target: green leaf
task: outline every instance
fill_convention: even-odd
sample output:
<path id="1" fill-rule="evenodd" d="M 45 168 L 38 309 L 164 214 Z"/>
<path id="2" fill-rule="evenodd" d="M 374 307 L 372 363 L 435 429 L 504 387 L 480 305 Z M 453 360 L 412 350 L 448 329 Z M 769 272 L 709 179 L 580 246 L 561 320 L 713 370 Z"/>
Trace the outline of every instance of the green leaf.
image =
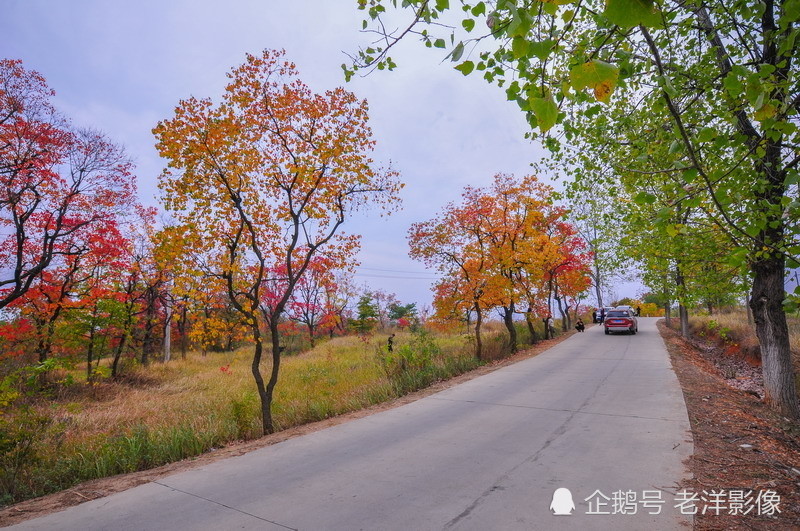
<path id="1" fill-rule="evenodd" d="M 474 28 L 475 24 L 475 20 L 473 19 L 465 19 L 463 20 L 462 21 L 462 25 L 467 32 L 471 32 Z"/>
<path id="2" fill-rule="evenodd" d="M 748 259 L 748 250 L 745 248 L 738 248 L 733 250 L 729 253 L 725 259 L 726 263 L 736 268 L 739 268 L 745 265 Z"/>
<path id="3" fill-rule="evenodd" d="M 754 113 L 754 117 L 757 121 L 762 122 L 774 117 L 777 111 L 777 109 L 771 103 L 765 103 Z M 776 141 L 780 137 L 780 132 L 775 132 L 778 133 L 771 138 Z"/>
<path id="4" fill-rule="evenodd" d="M 455 69 L 460 71 L 465 76 L 470 74 L 474 69 L 474 63 L 471 61 L 464 61 L 464 62 L 455 67 Z"/>
<path id="5" fill-rule="evenodd" d="M 521 88 L 518 79 L 511 82 L 506 90 L 507 95 L 509 100 L 515 99 L 519 94 Z"/>
<path id="6" fill-rule="evenodd" d="M 444 39 L 439 38 L 434 41 L 433 46 L 437 48 L 444 48 L 446 47 L 446 43 Z"/>
<path id="7" fill-rule="evenodd" d="M 706 127 L 701 129 L 697 136 L 698 142 L 707 142 L 713 140 L 717 135 L 717 130 L 712 127 Z"/>
<path id="8" fill-rule="evenodd" d="M 544 133 L 550 129 L 556 124 L 558 116 L 558 107 L 551 93 L 548 96 L 543 98 L 530 98 L 529 101 L 532 112 L 536 115 L 537 121 L 541 132 Z"/>
<path id="9" fill-rule="evenodd" d="M 455 62 L 459 60 L 462 56 L 464 51 L 464 46 L 463 42 L 459 42 L 459 44 L 455 46 L 453 50 L 450 55 L 451 59 L 451 61 Z"/>
<path id="10" fill-rule="evenodd" d="M 682 177 L 685 183 L 692 183 L 698 178 L 699 172 L 697 168 L 690 168 L 682 171 Z"/>
<path id="11" fill-rule="evenodd" d="M 788 0 L 783 4 L 784 16 L 780 18 L 786 18 L 790 22 L 796 22 L 800 21 L 800 0 Z"/>
<path id="12" fill-rule="evenodd" d="M 613 23 L 624 28 L 629 28 L 641 25 L 647 27 L 657 27 L 661 25 L 661 19 L 657 8 L 652 0 L 608 0 L 603 15 Z"/>
<path id="13" fill-rule="evenodd" d="M 647 192 L 643 191 L 637 194 L 633 199 L 637 204 L 652 204 L 657 200 L 656 196 Z"/>
<path id="14" fill-rule="evenodd" d="M 521 37 L 517 37 L 512 40 L 512 53 L 515 59 L 519 59 L 528 55 L 529 47 L 529 41 L 526 39 Z"/>
<path id="15" fill-rule="evenodd" d="M 537 42 L 528 42 L 528 52 L 536 57 L 541 61 L 546 61 L 552 51 L 555 41 L 551 39 L 548 39 L 543 41 Z"/>
<path id="16" fill-rule="evenodd" d="M 758 236 L 759 232 L 762 231 L 760 227 L 754 224 L 745 227 L 745 231 L 749 236 L 754 237 Z"/>
<path id="17" fill-rule="evenodd" d="M 472 15 L 476 17 L 486 13 L 486 9 L 485 2 L 481 1 L 473 7 L 471 11 Z"/>
<path id="18" fill-rule="evenodd" d="M 521 9 L 514 10 L 512 19 L 506 29 L 506 32 L 509 37 L 525 37 L 531 29 L 532 25 L 532 20 L 527 10 Z"/>
<path id="19" fill-rule="evenodd" d="M 439 11 L 443 11 L 449 9 L 449 0 L 436 0 L 436 9 Z"/>
<path id="20" fill-rule="evenodd" d="M 619 68 L 611 64 L 596 59 L 574 67 L 570 71 L 570 84 L 577 90 L 581 90 L 587 88 L 593 88 L 595 97 L 599 101 L 606 103 L 608 102 L 617 82 L 619 74 Z"/>

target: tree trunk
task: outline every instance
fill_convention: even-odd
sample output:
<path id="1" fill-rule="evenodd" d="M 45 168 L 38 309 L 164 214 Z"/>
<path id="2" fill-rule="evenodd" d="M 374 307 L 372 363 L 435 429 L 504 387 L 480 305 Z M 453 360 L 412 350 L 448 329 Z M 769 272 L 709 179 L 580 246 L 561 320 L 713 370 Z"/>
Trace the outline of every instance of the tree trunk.
<path id="1" fill-rule="evenodd" d="M 689 338 L 688 316 L 688 312 L 684 302 L 686 297 L 686 291 L 685 280 L 680 261 L 677 261 L 675 271 L 675 280 L 677 289 L 679 308 L 679 312 L 681 332 L 681 336 L 685 338 Z"/>
<path id="2" fill-rule="evenodd" d="M 208 348 L 208 332 L 209 334 L 208 325 L 208 321 L 210 318 L 211 313 L 209 308 L 205 305 L 204 310 L 204 318 L 202 327 L 203 331 L 202 342 L 201 340 L 202 350 L 202 355 L 203 357 L 207 356 Z"/>
<path id="3" fill-rule="evenodd" d="M 309 322 L 310 323 L 306 323 L 309 335 L 310 344 L 311 348 L 315 348 L 315 326 Z"/>
<path id="4" fill-rule="evenodd" d="M 264 417 L 264 434 L 274 433 L 275 429 L 271 413 L 271 406 L 274 390 L 277 383 L 280 366 L 282 348 L 280 344 L 280 337 L 278 329 L 278 320 L 280 313 L 272 315 L 269 320 L 270 326 L 272 349 L 272 365 L 270 377 L 265 390 L 262 396 L 262 414 Z"/>
<path id="5" fill-rule="evenodd" d="M 172 310 L 171 305 L 167 303 L 165 306 L 165 310 L 166 316 L 165 316 L 163 348 L 163 362 L 169 362 L 171 358 L 171 330 Z"/>
<path id="6" fill-rule="evenodd" d="M 120 336 L 118 345 L 113 358 L 111 374 L 112 379 L 117 379 L 119 372 L 119 361 L 124 350 L 127 340 L 127 331 L 123 331 L 123 332 Z"/>
<path id="7" fill-rule="evenodd" d="M 92 365 L 94 358 L 94 349 L 95 327 L 98 309 L 96 302 L 92 311 L 90 324 L 89 337 L 89 342 L 87 352 L 87 382 L 91 385 L 94 381 L 94 377 Z"/>
<path id="8" fill-rule="evenodd" d="M 48 359 L 52 348 L 52 340 L 55 334 L 55 325 L 63 308 L 60 303 L 59 303 L 49 318 L 46 323 L 41 323 L 41 327 L 37 322 L 37 329 L 43 329 L 43 332 L 38 342 L 37 349 L 39 362 L 42 363 Z"/>
<path id="9" fill-rule="evenodd" d="M 594 278 L 595 289 L 597 301 L 597 308 L 601 308 L 604 306 L 602 297 L 601 282 L 601 278 L 599 265 L 596 257 L 595 256 L 594 265 L 595 269 Z"/>
<path id="10" fill-rule="evenodd" d="M 685 305 L 681 303 L 679 305 L 679 312 L 681 332 L 681 336 L 687 339 L 690 335 L 689 328 L 688 315 L 688 311 Z"/>
<path id="11" fill-rule="evenodd" d="M 263 339 L 257 317 L 254 313 L 246 314 L 247 320 L 251 323 L 251 327 L 254 343 L 254 354 L 251 366 L 251 371 L 255 380 L 261 404 L 262 424 L 262 431 L 265 435 L 274 432 L 274 427 L 271 412 L 271 393 L 267 392 L 260 370 L 260 365 L 263 352 Z"/>
<path id="12" fill-rule="evenodd" d="M 93 376 L 92 366 L 94 359 L 93 360 L 94 348 L 94 327 L 92 326 L 89 333 L 89 343 L 87 351 L 87 383 L 92 384 L 94 379 Z"/>
<path id="13" fill-rule="evenodd" d="M 187 356 L 188 340 L 186 331 L 187 317 L 187 313 L 186 302 L 181 307 L 181 311 L 180 318 L 178 322 L 178 329 L 181 339 L 181 359 L 185 360 Z"/>
<path id="14" fill-rule="evenodd" d="M 150 361 L 149 355 L 153 352 L 154 333 L 156 314 L 156 295 L 154 287 L 149 287 L 146 292 L 145 299 L 147 303 L 145 314 L 145 332 L 142 344 L 142 357 L 141 361 L 143 366 L 148 366 Z"/>
<path id="15" fill-rule="evenodd" d="M 475 305 L 476 316 L 475 327 L 474 327 L 476 342 L 476 357 L 478 360 L 482 360 L 483 353 L 481 332 L 482 320 L 482 312 L 480 307 L 477 302 Z"/>
<path id="16" fill-rule="evenodd" d="M 800 409 L 791 357 L 788 328 L 783 305 L 784 295 L 784 260 L 780 255 L 760 260 L 752 265 L 753 277 L 753 288 L 750 303 L 754 318 L 756 331 L 760 343 L 765 394 L 765 402 L 785 416 L 792 419 L 800 419 Z"/>
<path id="17" fill-rule="evenodd" d="M 509 349 L 512 354 L 517 352 L 518 348 L 517 341 L 517 332 L 513 322 L 514 308 L 514 304 L 513 302 L 507 307 L 503 307 L 503 321 L 509 333 Z"/>
<path id="18" fill-rule="evenodd" d="M 126 346 L 129 335 L 130 335 L 133 321 L 134 311 L 132 299 L 129 298 L 125 305 L 126 313 L 122 331 L 119 338 L 119 342 L 114 354 L 112 365 L 111 376 L 113 380 L 119 377 L 119 362 Z M 128 296 L 130 297 L 131 292 L 127 292 Z"/>
<path id="19" fill-rule="evenodd" d="M 531 315 L 532 310 L 530 307 L 526 313 L 526 321 L 530 336 L 529 343 L 532 345 L 538 343 L 538 338 L 533 321 L 532 322 Z"/>
<path id="20" fill-rule="evenodd" d="M 666 302 L 664 306 L 665 314 L 665 318 L 667 326 L 671 328 L 672 327 L 671 318 L 671 302 Z"/>
<path id="21" fill-rule="evenodd" d="M 558 310 L 561 316 L 561 324 L 563 332 L 567 332 L 569 324 L 569 317 L 565 311 L 562 305 L 562 297 L 556 294 L 555 298 L 557 305 Z"/>

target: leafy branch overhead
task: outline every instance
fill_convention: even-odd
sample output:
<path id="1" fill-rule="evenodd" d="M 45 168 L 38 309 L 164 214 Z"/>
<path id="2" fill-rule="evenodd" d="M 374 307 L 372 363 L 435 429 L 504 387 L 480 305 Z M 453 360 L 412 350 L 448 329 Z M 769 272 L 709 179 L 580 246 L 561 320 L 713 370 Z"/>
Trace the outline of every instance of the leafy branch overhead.
<path id="1" fill-rule="evenodd" d="M 565 99 L 580 99 L 577 93 L 589 87 L 597 101 L 608 102 L 617 85 L 621 65 L 626 62 L 624 55 L 597 47 L 604 40 L 615 42 L 625 35 L 625 29 L 639 25 L 656 26 L 661 24 L 660 12 L 652 2 L 633 0 L 610 0 L 601 16 L 586 7 L 586 3 L 570 0 L 534 1 L 522 7 L 511 1 L 461 3 L 462 16 L 449 1 L 403 1 L 402 7 L 414 10 L 414 17 L 407 25 L 395 32 L 368 28 L 373 26 L 388 27 L 381 22 L 389 2 L 381 0 L 359 1 L 359 8 L 366 11 L 370 17 L 363 22 L 362 29 L 380 34 L 378 40 L 358 52 L 351 64 L 342 64 L 347 80 L 359 70 L 385 69 L 392 70 L 397 66 L 390 54 L 393 47 L 402 39 L 412 35 L 418 37 L 427 47 L 448 49 L 447 57 L 464 76 L 480 71 L 486 80 L 508 87 L 508 99 L 516 101 L 527 114 L 532 126 L 545 133 L 564 118 L 558 109 Z M 606 21 L 607 30 L 597 38 L 601 42 L 575 42 L 576 28 L 586 24 L 586 19 L 601 19 Z M 493 51 L 487 40 L 499 43 Z M 398 2 L 391 0 L 392 7 L 397 7 Z"/>

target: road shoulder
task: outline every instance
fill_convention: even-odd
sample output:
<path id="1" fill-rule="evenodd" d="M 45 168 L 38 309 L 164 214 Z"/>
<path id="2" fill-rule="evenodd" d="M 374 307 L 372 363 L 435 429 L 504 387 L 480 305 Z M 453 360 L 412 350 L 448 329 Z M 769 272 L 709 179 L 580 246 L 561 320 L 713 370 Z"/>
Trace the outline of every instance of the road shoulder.
<path id="1" fill-rule="evenodd" d="M 729 386 L 710 361 L 690 342 L 683 339 L 661 321 L 658 326 L 669 352 L 673 367 L 683 391 L 691 425 L 694 444 L 694 454 L 686 463 L 693 475 L 693 479 L 685 481 L 682 487 L 697 493 L 716 491 L 775 491 L 781 496 L 780 512 L 772 517 L 757 514 L 756 509 L 745 515 L 723 511 L 718 515 L 709 512 L 695 515 L 695 529 L 800 529 L 800 426 L 793 424 L 770 409 L 758 398 L 747 392 Z"/>

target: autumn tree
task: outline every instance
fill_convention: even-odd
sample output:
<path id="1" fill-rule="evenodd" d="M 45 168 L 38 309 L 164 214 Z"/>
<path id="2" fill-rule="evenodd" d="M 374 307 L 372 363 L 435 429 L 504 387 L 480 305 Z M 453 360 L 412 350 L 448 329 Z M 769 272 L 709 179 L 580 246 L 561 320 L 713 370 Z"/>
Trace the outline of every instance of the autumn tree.
<path id="1" fill-rule="evenodd" d="M 342 334 L 346 332 L 349 320 L 352 315 L 350 307 L 352 302 L 357 295 L 357 289 L 353 280 L 353 273 L 347 269 L 339 269 L 334 274 L 334 283 L 326 285 L 325 294 L 325 305 L 329 310 L 328 318 L 323 323 L 325 329 L 331 338 L 337 330 Z"/>
<path id="2" fill-rule="evenodd" d="M 557 154 L 560 146 L 584 138 L 595 138 L 591 131 L 607 131 L 623 141 L 604 143 L 611 156 L 620 148 L 636 147 L 640 155 L 625 160 L 625 167 L 638 173 L 643 187 L 652 176 L 668 173 L 684 181 L 686 193 L 680 205 L 691 208 L 695 190 L 704 190 L 713 207 L 706 213 L 737 246 L 730 260 L 747 265 L 752 279 L 750 303 L 761 348 L 766 401 L 785 415 L 800 419 L 800 411 L 791 360 L 784 302 L 797 303 L 784 290 L 785 269 L 800 264 L 800 203 L 791 199 L 797 195 L 800 135 L 800 86 L 797 82 L 800 48 L 797 44 L 798 2 L 728 2 L 720 0 L 704 2 L 617 0 L 605 2 L 535 2 L 519 5 L 517 1 L 461 2 L 463 9 L 453 26 L 440 22 L 455 13 L 448 1 L 412 0 L 397 8 L 406 10 L 410 18 L 406 26 L 382 25 L 381 17 L 397 1 L 374 0 L 357 2 L 370 15 L 365 25 L 380 34 L 378 41 L 358 54 L 355 67 L 395 68 L 389 54 L 403 36 L 418 36 L 431 47 L 448 49 L 448 56 L 465 76 L 477 72 L 504 89 L 509 100 L 517 103 L 529 120 L 533 136 L 557 130 L 563 137 L 547 136 L 543 142 Z M 643 125 L 651 132 L 664 131 L 673 158 L 661 160 L 664 165 L 653 170 L 647 148 L 651 136 L 634 134 Z M 619 117 L 607 129 L 599 125 L 612 109 Z M 655 222 L 675 225 L 669 208 Z M 642 110 L 634 120 L 624 110 Z M 344 65 L 346 76 L 354 74 L 352 66 Z"/>
<path id="3" fill-rule="evenodd" d="M 494 302 L 500 309 L 503 320 L 509 335 L 509 350 L 516 353 L 518 342 L 514 316 L 530 307 L 533 296 L 532 287 L 541 284 L 544 274 L 542 259 L 548 249 L 548 231 L 551 224 L 559 222 L 565 211 L 559 210 L 551 213 L 553 188 L 539 182 L 533 174 L 518 180 L 509 175 L 497 174 L 490 188 L 477 192 L 486 195 L 491 201 L 491 207 L 480 214 L 486 216 L 484 229 L 492 258 L 491 270 L 494 277 Z M 519 303 L 525 303 L 521 309 Z"/>
<path id="4" fill-rule="evenodd" d="M 435 267 L 442 275 L 442 279 L 437 282 L 434 288 L 435 295 L 434 306 L 438 315 L 462 315 L 474 312 L 476 316 L 474 329 L 476 358 L 481 359 L 483 352 L 481 330 L 485 313 L 494 306 L 490 298 L 492 278 L 491 274 L 492 260 L 486 232 L 486 220 L 492 208 L 491 200 L 486 197 L 471 197 L 467 200 L 466 194 L 461 204 L 450 203 L 443 208 L 441 213 L 429 220 L 412 224 L 408 232 L 408 238 L 411 258 L 419 260 L 429 267 Z"/>
<path id="5" fill-rule="evenodd" d="M 264 51 L 260 56 L 248 55 L 245 63 L 228 73 L 230 82 L 218 106 L 209 99 L 189 98 L 180 102 L 173 117 L 158 124 L 155 131 L 159 153 L 170 162 L 160 179 L 163 203 L 185 230 L 185 243 L 208 256 L 215 275 L 224 281 L 230 302 L 243 316 L 254 341 L 252 372 L 260 396 L 264 434 L 275 430 L 271 409 L 273 393 L 278 380 L 282 349 L 279 324 L 295 289 L 315 257 L 322 253 L 334 264 L 350 263 L 358 244 L 358 237 L 339 232 L 351 212 L 375 203 L 390 211 L 398 201 L 399 185 L 396 172 L 377 168 L 369 155 L 375 144 L 368 124 L 367 103 L 341 87 L 316 95 L 299 80 L 295 66 L 284 59 L 284 52 Z M 261 323 L 265 321 L 271 340 L 272 367 L 266 383 L 260 369 L 264 344 Z"/>
<path id="6" fill-rule="evenodd" d="M 113 144 L 99 132 L 74 128 L 53 106 L 50 101 L 54 94 L 40 74 L 25 69 L 20 61 L 0 59 L 0 309 L 23 295 L 57 257 L 68 257 L 82 252 L 80 247 L 70 246 L 69 240 L 79 230 L 99 230 L 99 226 L 130 207 L 135 187 L 131 164 L 120 147 Z"/>
<path id="7" fill-rule="evenodd" d="M 529 316 L 547 281 L 552 286 L 568 272 L 575 271 L 580 278 L 588 279 L 584 261 L 574 250 L 578 243 L 563 219 L 567 211 L 552 204 L 552 189 L 530 175 L 516 180 L 513 176 L 497 174 L 491 186 L 484 188 L 466 187 L 461 205 L 447 205 L 440 216 L 430 221 L 414 224 L 409 232 L 411 255 L 440 270 L 448 278 L 438 283 L 436 304 L 441 311 L 449 303 L 454 312 L 474 311 L 477 317 L 476 346 L 480 348 L 480 326 L 485 310 L 499 308 L 509 335 L 509 348 L 513 353 L 517 348 L 517 335 L 514 320 L 517 313 Z M 579 284 L 570 277 L 562 283 L 583 292 L 587 283 Z"/>

